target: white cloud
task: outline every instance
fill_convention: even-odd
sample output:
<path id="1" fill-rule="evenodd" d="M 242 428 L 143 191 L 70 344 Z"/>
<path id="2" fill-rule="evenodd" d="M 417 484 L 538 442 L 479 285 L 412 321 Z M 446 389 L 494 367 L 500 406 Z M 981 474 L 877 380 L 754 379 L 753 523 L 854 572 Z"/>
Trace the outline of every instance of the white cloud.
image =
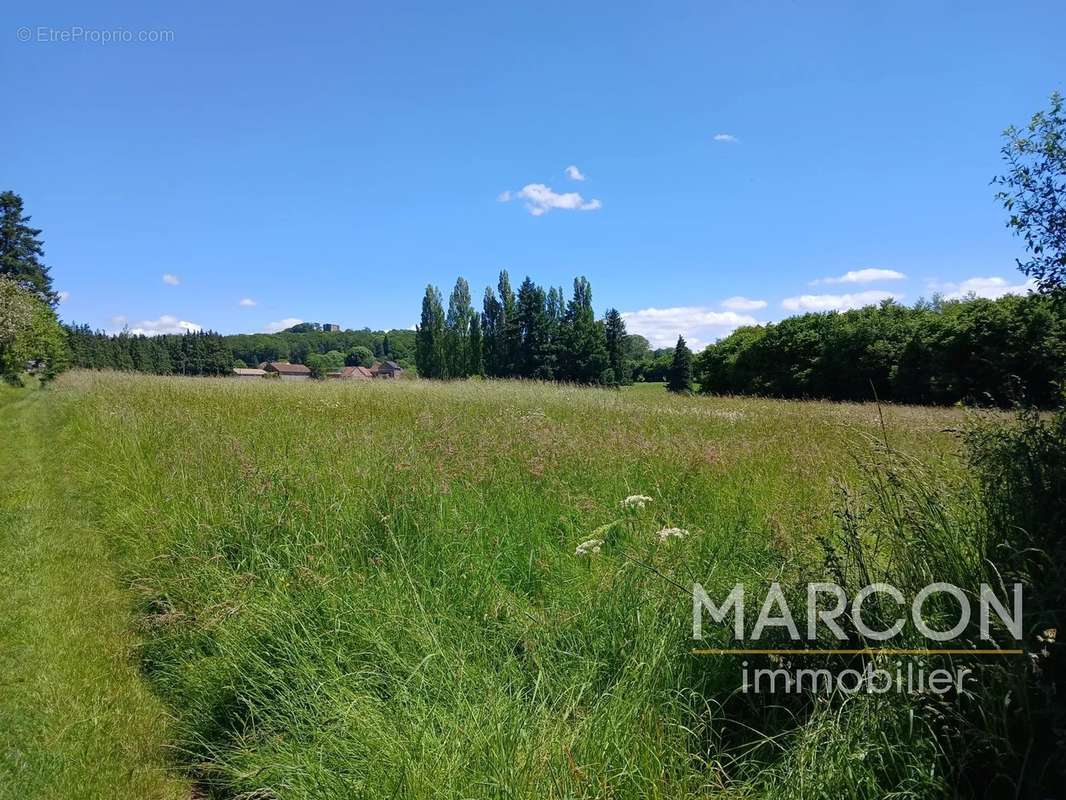
<path id="1" fill-rule="evenodd" d="M 116 330 L 127 329 L 130 334 L 152 336 L 164 334 L 182 334 L 188 332 L 197 332 L 202 330 L 201 325 L 185 320 L 181 320 L 176 316 L 164 314 L 157 319 L 151 320 L 144 320 L 130 324 L 126 315 L 119 315 L 112 318 L 112 324 Z"/>
<path id="2" fill-rule="evenodd" d="M 825 294 L 821 295 L 805 295 L 787 298 L 782 301 L 782 307 L 791 311 L 828 311 L 835 310 L 839 311 L 859 308 L 869 305 L 877 304 L 886 299 L 901 300 L 903 295 L 877 290 L 867 290 L 861 292 L 838 295 Z"/>
<path id="3" fill-rule="evenodd" d="M 628 332 L 645 336 L 653 348 L 671 347 L 675 345 L 678 335 L 683 335 L 693 351 L 701 349 L 714 340 L 730 333 L 738 327 L 758 324 L 757 320 L 749 315 L 739 314 L 734 311 L 715 311 L 705 307 L 674 307 L 661 309 L 651 308 L 621 313 Z"/>
<path id="4" fill-rule="evenodd" d="M 521 190 L 515 192 L 507 191 L 501 193 L 497 199 L 501 202 L 507 202 L 513 199 L 522 199 L 526 201 L 525 206 L 529 213 L 535 216 L 540 216 L 553 209 L 567 210 L 590 211 L 600 209 L 602 205 L 599 199 L 586 200 L 577 192 L 556 193 L 548 185 L 537 183 L 525 185 Z"/>
<path id="5" fill-rule="evenodd" d="M 721 306 L 727 309 L 738 311 L 749 311 L 762 309 L 767 306 L 767 302 L 763 300 L 750 299 L 742 296 L 735 296 L 722 301 Z"/>
<path id="6" fill-rule="evenodd" d="M 1011 284 L 1005 279 L 1001 277 L 974 277 L 958 283 L 931 284 L 931 288 L 941 291 L 947 300 L 962 299 L 972 294 L 984 298 L 995 299 L 1010 294 L 1024 295 L 1028 292 L 1037 288 L 1035 280 L 1031 279 L 1019 284 Z"/>
<path id="7" fill-rule="evenodd" d="M 303 322 L 303 320 L 298 318 L 287 318 L 273 322 L 269 322 L 265 327 L 264 332 L 269 333 L 276 333 Z"/>
<path id="8" fill-rule="evenodd" d="M 875 268 L 866 268 L 858 270 L 851 270 L 840 276 L 823 278 L 812 281 L 809 285 L 853 283 L 867 283 L 888 280 L 901 280 L 906 278 L 905 274 L 896 270 Z"/>
<path id="9" fill-rule="evenodd" d="M 173 274 L 169 273 L 164 273 L 162 276 L 162 280 L 165 284 L 173 286 L 179 285 L 180 281 L 179 277 Z"/>
<path id="10" fill-rule="evenodd" d="M 257 305 L 257 303 L 254 299 L 248 298 L 244 298 L 239 301 L 239 305 L 243 307 L 253 307 Z"/>
<path id="11" fill-rule="evenodd" d="M 717 142 L 732 143 L 736 143 L 740 140 L 735 136 L 731 134 L 727 133 L 718 133 L 713 136 L 713 140 Z"/>
<path id="12" fill-rule="evenodd" d="M 68 291 L 60 291 L 57 293 L 58 301 L 61 303 L 65 302 L 71 297 L 71 293 Z"/>
<path id="13" fill-rule="evenodd" d="M 578 167 L 574 165 L 569 165 L 565 171 L 568 178 L 575 181 L 582 181 L 586 180 L 586 176 L 580 171 Z"/>

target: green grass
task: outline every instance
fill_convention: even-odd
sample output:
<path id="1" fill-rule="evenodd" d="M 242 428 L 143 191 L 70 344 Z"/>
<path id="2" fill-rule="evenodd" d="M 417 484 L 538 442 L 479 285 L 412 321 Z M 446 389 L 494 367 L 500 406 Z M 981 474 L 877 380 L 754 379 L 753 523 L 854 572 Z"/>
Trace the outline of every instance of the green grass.
<path id="1" fill-rule="evenodd" d="M 647 399 L 660 396 L 667 393 L 665 382 L 637 382 L 627 386 L 621 387 L 621 391 L 633 396 L 638 396 Z M 694 390 L 698 390 L 698 384 L 694 384 Z"/>
<path id="2" fill-rule="evenodd" d="M 140 689 L 126 671 L 129 636 L 109 568 L 117 571 L 144 642 L 137 652 L 145 681 L 176 718 L 167 731 L 198 791 L 224 797 L 633 797 L 922 797 L 938 789 L 933 744 L 873 703 L 788 715 L 738 699 L 739 669 L 732 661 L 690 656 L 691 597 L 676 588 L 698 580 L 710 590 L 797 576 L 819 561 L 818 536 L 835 529 L 835 481 L 856 478 L 855 448 L 882 433 L 878 409 L 869 405 L 674 397 L 645 386 L 618 392 L 517 383 L 284 384 L 74 373 L 27 407 L 4 415 L 30 450 L 30 430 L 47 411 L 47 452 L 21 491 L 50 491 L 53 505 L 16 526 L 10 552 L 61 520 L 73 524 L 32 545 L 50 556 L 20 561 L 5 576 L 45 571 L 40 588 L 20 602 L 10 640 L 44 625 L 51 594 L 85 601 L 56 620 L 52 643 L 82 641 L 107 665 L 99 687 L 129 698 Z M 38 719 L 34 695 L 67 693 L 93 672 L 73 663 L 69 675 L 35 672 L 39 658 L 23 656 L 13 671 L 28 676 L 15 693 L 18 708 L 3 717 L 31 775 L 52 755 L 84 764 L 78 737 L 22 745 L 83 716 L 75 701 Z M 949 471 L 961 411 L 889 407 L 884 415 L 892 447 Z M 601 553 L 590 559 L 575 557 L 575 546 L 620 517 L 620 500 L 639 493 L 655 498 L 644 514 L 613 528 Z M 119 752 L 134 738 L 144 746 L 127 768 L 152 776 L 160 726 L 148 723 L 155 735 L 100 734 L 92 746 Z M 666 525 L 686 528 L 690 536 L 661 547 L 654 533 Z M 8 470 L 21 471 L 26 457 L 7 453 Z M 145 701 L 140 724 L 159 716 Z"/>
<path id="3" fill-rule="evenodd" d="M 43 420 L 44 411 L 58 412 L 47 393 L 1 389 L 0 394 L 0 626 L 0 798 L 188 798 L 188 784 L 168 770 L 164 752 L 169 723 L 161 705 L 138 676 L 129 612 L 130 595 L 120 588 L 101 534 L 89 525 L 77 492 L 66 485 L 71 475 L 49 435 L 58 420 Z"/>

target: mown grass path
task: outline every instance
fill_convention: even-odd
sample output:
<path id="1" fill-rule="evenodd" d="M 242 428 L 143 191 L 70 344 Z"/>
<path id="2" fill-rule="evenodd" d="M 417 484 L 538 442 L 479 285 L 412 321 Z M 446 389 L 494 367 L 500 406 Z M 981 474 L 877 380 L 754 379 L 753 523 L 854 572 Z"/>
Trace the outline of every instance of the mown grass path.
<path id="1" fill-rule="evenodd" d="M 46 391 L 0 390 L 0 798 L 64 798 L 189 798 L 189 787 L 167 768 L 164 748 L 166 720 L 160 705 L 143 684 L 131 655 L 136 642 L 131 626 L 129 597 L 117 585 L 102 537 L 86 521 L 85 507 L 64 476 L 64 460 L 54 441 L 57 405 Z"/>

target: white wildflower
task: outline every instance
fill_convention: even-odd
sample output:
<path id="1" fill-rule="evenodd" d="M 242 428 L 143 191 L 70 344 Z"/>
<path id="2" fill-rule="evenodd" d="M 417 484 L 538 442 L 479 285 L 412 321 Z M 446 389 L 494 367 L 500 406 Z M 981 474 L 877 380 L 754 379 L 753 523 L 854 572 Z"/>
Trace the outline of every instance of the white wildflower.
<path id="1" fill-rule="evenodd" d="M 575 551 L 575 556 L 582 557 L 589 556 L 601 553 L 601 548 L 604 542 L 600 539 L 593 538 L 583 542 L 578 545 Z"/>
<path id="2" fill-rule="evenodd" d="M 642 495 L 632 495 L 625 498 L 621 503 L 623 510 L 632 510 L 636 511 L 643 510 L 646 503 L 652 502 L 653 498 Z"/>
<path id="3" fill-rule="evenodd" d="M 657 534 L 660 543 L 664 543 L 673 538 L 682 539 L 688 535 L 688 530 L 675 527 L 662 528 Z"/>

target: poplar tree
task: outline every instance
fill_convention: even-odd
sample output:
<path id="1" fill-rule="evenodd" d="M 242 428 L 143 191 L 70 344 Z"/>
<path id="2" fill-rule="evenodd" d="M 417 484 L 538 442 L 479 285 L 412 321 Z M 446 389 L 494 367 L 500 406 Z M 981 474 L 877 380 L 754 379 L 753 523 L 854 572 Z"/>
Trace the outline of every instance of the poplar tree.
<path id="1" fill-rule="evenodd" d="M 612 374 L 611 383 L 618 385 L 626 384 L 630 382 L 625 366 L 624 349 L 626 334 L 625 323 L 617 309 L 612 308 L 606 313 L 604 323 L 608 365 Z"/>
<path id="2" fill-rule="evenodd" d="M 483 302 L 482 329 L 484 360 L 484 371 L 491 377 L 504 377 L 503 340 L 503 307 L 491 287 L 486 287 Z"/>
<path id="3" fill-rule="evenodd" d="M 469 353 L 468 374 L 473 375 L 480 376 L 484 374 L 483 354 L 483 340 L 481 320 L 481 315 L 474 311 L 470 324 L 469 343 Z"/>
<path id="4" fill-rule="evenodd" d="M 517 365 L 521 335 L 517 315 L 517 301 L 511 286 L 507 270 L 502 270 L 499 277 L 498 290 L 502 310 L 501 319 L 501 376 L 506 377 L 517 374 Z"/>
<path id="5" fill-rule="evenodd" d="M 565 298 L 561 287 L 551 287 L 548 291 L 546 303 L 546 311 L 548 330 L 548 351 L 554 374 L 558 375 L 559 371 L 562 348 L 561 334 L 565 311 Z"/>
<path id="6" fill-rule="evenodd" d="M 562 357 L 562 378 L 579 383 L 593 383 L 602 382 L 607 365 L 606 341 L 603 326 L 596 321 L 592 305 L 591 285 L 584 276 L 574 279 L 574 293 L 568 304 L 561 331 Z"/>
<path id="7" fill-rule="evenodd" d="M 445 346 L 445 378 L 464 378 L 468 376 L 470 363 L 469 342 L 471 320 L 474 314 L 471 304 L 469 286 L 465 278 L 459 277 L 450 296 L 449 305 L 446 321 Z"/>
<path id="8" fill-rule="evenodd" d="M 423 299 L 420 324 L 416 328 L 416 365 L 420 375 L 429 378 L 444 378 L 444 339 L 445 335 L 444 314 L 440 291 L 434 285 L 428 285 Z"/>

